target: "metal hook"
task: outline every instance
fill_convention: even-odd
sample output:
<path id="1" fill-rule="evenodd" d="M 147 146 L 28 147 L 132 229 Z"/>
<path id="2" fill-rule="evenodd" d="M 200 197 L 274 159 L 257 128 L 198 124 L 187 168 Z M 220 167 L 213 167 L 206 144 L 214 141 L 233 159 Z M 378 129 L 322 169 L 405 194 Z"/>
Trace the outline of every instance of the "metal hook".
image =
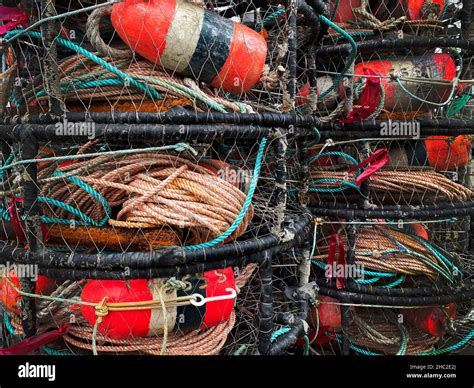
<path id="1" fill-rule="evenodd" d="M 200 294 L 192 294 L 191 296 L 195 298 L 190 300 L 191 304 L 197 307 L 203 306 L 205 303 L 222 300 L 235 299 L 237 295 L 237 293 L 235 289 L 231 288 L 226 288 L 225 292 L 229 292 L 229 294 L 225 295 L 218 296 L 206 298 L 204 297 Z"/>

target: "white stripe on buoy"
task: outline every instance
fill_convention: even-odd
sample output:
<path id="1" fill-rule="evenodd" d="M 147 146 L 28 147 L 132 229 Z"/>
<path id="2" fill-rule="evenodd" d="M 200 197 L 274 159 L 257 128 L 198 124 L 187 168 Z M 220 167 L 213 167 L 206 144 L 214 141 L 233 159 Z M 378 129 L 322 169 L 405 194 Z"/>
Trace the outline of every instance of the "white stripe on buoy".
<path id="1" fill-rule="evenodd" d="M 150 319 L 148 336 L 156 336 L 162 334 L 165 325 L 164 322 L 163 310 L 160 305 L 160 308 L 155 308 L 151 309 L 151 315 Z M 153 300 L 160 300 L 159 290 L 163 287 L 163 279 L 149 279 L 148 284 L 149 288 L 152 294 Z M 166 307 L 167 315 L 167 321 L 168 331 L 172 331 L 175 325 L 177 314 L 177 307 Z M 168 289 L 162 294 L 164 300 L 177 297 L 177 292 L 174 288 L 172 289 Z"/>
<path id="2" fill-rule="evenodd" d="M 191 59 L 196 49 L 201 32 L 204 16 L 204 9 L 184 1 L 177 0 L 176 12 L 166 37 L 166 46 L 161 58 L 162 63 L 166 65 L 169 70 L 173 70 L 179 73 L 184 71 L 188 66 Z M 187 44 L 172 44 L 172 42 L 187 42 Z"/>

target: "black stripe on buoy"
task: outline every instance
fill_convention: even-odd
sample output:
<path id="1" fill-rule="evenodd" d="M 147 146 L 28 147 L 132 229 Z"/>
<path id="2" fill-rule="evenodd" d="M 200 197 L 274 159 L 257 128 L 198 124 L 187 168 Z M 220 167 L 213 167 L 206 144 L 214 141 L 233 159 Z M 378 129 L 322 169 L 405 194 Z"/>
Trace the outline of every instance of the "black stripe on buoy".
<path id="1" fill-rule="evenodd" d="M 429 164 L 428 157 L 425 144 L 423 140 L 418 140 L 413 143 L 411 142 L 406 142 L 404 147 L 407 156 L 408 164 L 414 166 L 426 166 Z"/>
<path id="2" fill-rule="evenodd" d="M 178 306 L 177 309 L 176 323 L 175 327 L 181 330 L 187 331 L 192 330 L 199 328 L 204 320 L 205 310 L 206 312 L 206 305 L 198 307 L 193 305 Z M 191 290 L 187 291 L 177 290 L 177 297 L 186 296 L 194 293 L 201 294 L 205 299 L 206 295 L 206 288 L 199 288 L 205 285 L 204 281 L 193 276 L 191 279 L 189 279 L 193 286 Z"/>
<path id="3" fill-rule="evenodd" d="M 197 78 L 206 83 L 211 83 L 223 66 L 229 56 L 230 48 L 234 30 L 234 23 L 220 17 L 212 13 L 205 11 L 200 36 L 195 50 L 188 66 L 183 72 L 185 75 Z"/>

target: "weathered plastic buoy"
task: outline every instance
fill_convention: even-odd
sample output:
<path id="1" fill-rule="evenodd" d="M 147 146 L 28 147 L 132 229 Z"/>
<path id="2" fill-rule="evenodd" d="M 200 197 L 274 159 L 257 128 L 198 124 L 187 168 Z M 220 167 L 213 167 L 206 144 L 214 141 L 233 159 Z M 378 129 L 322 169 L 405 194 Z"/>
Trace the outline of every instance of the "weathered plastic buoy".
<path id="1" fill-rule="evenodd" d="M 137 279 L 128 281 L 118 280 L 88 280 L 82 291 L 81 300 L 94 303 L 100 303 L 106 297 L 106 303 L 135 302 L 159 300 L 159 293 L 163 283 L 163 279 Z M 102 322 L 98 326 L 98 330 L 103 334 L 116 339 L 139 337 L 156 336 L 162 334 L 165 324 L 163 312 L 161 307 L 152 309 L 135 309 L 124 311 L 110 311 L 102 318 Z M 226 299 L 224 300 L 210 301 L 201 306 L 188 305 L 175 307 L 171 306 L 167 307 L 167 326 L 169 330 L 189 331 L 195 329 L 212 327 L 229 319 L 234 305 L 234 299 Z M 170 290 L 163 293 L 163 298 L 166 299 L 194 294 L 200 294 L 205 298 L 226 295 L 230 294 L 226 289 L 231 288 L 235 290 L 235 280 L 232 268 L 205 272 L 203 278 L 193 277 L 189 279 L 190 285 L 189 290 Z M 94 306 L 81 305 L 80 311 L 86 320 L 93 326 L 97 320 L 96 313 Z"/>
<path id="2" fill-rule="evenodd" d="M 425 240 L 429 241 L 429 233 L 427 228 L 421 224 L 419 223 L 415 223 L 417 224 L 409 224 L 409 228 L 418 236 L 424 239 Z"/>
<path id="3" fill-rule="evenodd" d="M 306 104 L 310 102 L 309 100 L 310 88 L 309 82 L 306 82 L 298 91 L 295 100 L 295 104 L 298 106 Z M 323 93 L 332 86 L 333 82 L 333 78 L 329 76 L 322 76 L 316 78 L 316 95 L 319 95 Z M 337 104 L 337 100 L 339 96 L 337 89 L 332 91 L 318 104 L 321 108 L 330 109 L 334 109 Z"/>
<path id="4" fill-rule="evenodd" d="M 20 313 L 19 303 L 21 296 L 18 292 L 5 278 L 0 278 L 0 285 L 1 301 L 3 305 L 7 310 L 16 314 Z M 42 295 L 48 295 L 52 293 L 55 289 L 57 287 L 57 283 L 55 279 L 52 279 L 42 275 L 38 275 L 36 280 L 35 293 Z M 20 287 L 19 277 L 12 275 L 7 277 L 17 288 L 21 288 Z"/>
<path id="5" fill-rule="evenodd" d="M 382 60 L 373 60 L 356 64 L 354 70 L 354 74 L 364 74 L 364 69 L 370 69 L 378 76 L 413 77 L 427 78 L 437 80 L 444 80 L 453 81 L 456 75 L 456 66 L 454 61 L 448 54 L 442 53 L 414 57 L 409 59 L 398 58 Z M 388 78 L 381 78 L 380 82 L 385 91 L 384 104 L 384 109 L 391 111 L 415 111 L 421 109 L 431 109 L 432 106 L 411 96 L 401 88 L 398 82 L 402 84 L 407 91 L 421 99 L 432 102 L 439 103 L 447 99 L 452 89 L 452 85 L 434 85 L 430 83 L 410 82 Z M 355 83 L 360 77 L 354 76 Z"/>
<path id="6" fill-rule="evenodd" d="M 389 0 L 379 1 L 370 1 L 368 12 L 373 14 L 377 18 L 382 21 L 388 20 L 390 18 L 397 18 L 405 16 L 410 20 L 418 20 L 425 19 L 429 14 L 433 14 L 439 17 L 442 15 L 445 4 L 445 0 Z M 331 13 L 334 12 L 334 8 L 337 6 L 333 21 L 339 23 L 344 23 L 350 20 L 357 20 L 357 15 L 353 10 L 362 6 L 361 0 L 331 0 Z"/>
<path id="7" fill-rule="evenodd" d="M 267 48 L 266 40 L 256 32 L 243 25 L 224 18 L 214 13 L 182 0 L 128 0 L 113 5 L 111 17 L 112 23 L 119 36 L 134 51 L 154 63 L 160 64 L 170 71 L 198 79 L 215 87 L 220 87 L 224 90 L 235 93 L 245 92 L 252 88 L 260 78 L 265 63 Z"/>
<path id="8" fill-rule="evenodd" d="M 337 23 L 345 23 L 350 20 L 357 20 L 357 15 L 352 11 L 361 6 L 361 0 L 331 0 L 331 15 L 334 11 L 334 9 L 337 5 L 336 11 L 334 15 L 333 21 Z"/>
<path id="9" fill-rule="evenodd" d="M 397 18 L 405 16 L 410 20 L 421 20 L 426 19 L 429 14 L 435 15 L 438 17 L 442 16 L 445 4 L 445 0 L 386 0 L 378 2 L 374 2 L 371 5 L 371 12 L 380 20 L 386 20 L 390 18 Z"/>
<path id="10" fill-rule="evenodd" d="M 396 165 L 401 166 L 430 166 L 439 171 L 451 170 L 468 164 L 472 146 L 468 136 L 464 135 L 460 135 L 455 137 L 436 135 L 423 140 L 419 140 L 412 142 L 406 142 L 403 147 L 395 147 L 390 150 L 390 159 L 395 161 Z"/>
<path id="11" fill-rule="evenodd" d="M 341 312 L 340 305 L 337 304 L 337 300 L 327 296 L 321 296 L 320 299 L 321 303 L 316 307 L 310 310 L 309 315 L 309 322 L 311 326 L 315 326 L 319 325 L 320 328 L 331 329 L 337 332 L 341 327 Z"/>

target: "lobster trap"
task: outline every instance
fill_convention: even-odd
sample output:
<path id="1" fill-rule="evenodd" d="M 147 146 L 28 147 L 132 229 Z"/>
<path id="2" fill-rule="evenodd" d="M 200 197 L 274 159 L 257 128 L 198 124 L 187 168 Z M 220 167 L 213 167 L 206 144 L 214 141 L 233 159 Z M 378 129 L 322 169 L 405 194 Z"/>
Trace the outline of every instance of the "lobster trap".
<path id="1" fill-rule="evenodd" d="M 440 354 L 464 350 L 473 335 L 471 215 L 473 211 L 471 174 L 472 72 L 471 3 L 441 0 L 413 1 L 199 1 L 183 0 L 65 1 L 31 2 L 4 2 L 0 8 L 2 41 L 0 211 L 2 222 L 0 249 L 3 353 L 203 355 L 208 354 Z"/>

